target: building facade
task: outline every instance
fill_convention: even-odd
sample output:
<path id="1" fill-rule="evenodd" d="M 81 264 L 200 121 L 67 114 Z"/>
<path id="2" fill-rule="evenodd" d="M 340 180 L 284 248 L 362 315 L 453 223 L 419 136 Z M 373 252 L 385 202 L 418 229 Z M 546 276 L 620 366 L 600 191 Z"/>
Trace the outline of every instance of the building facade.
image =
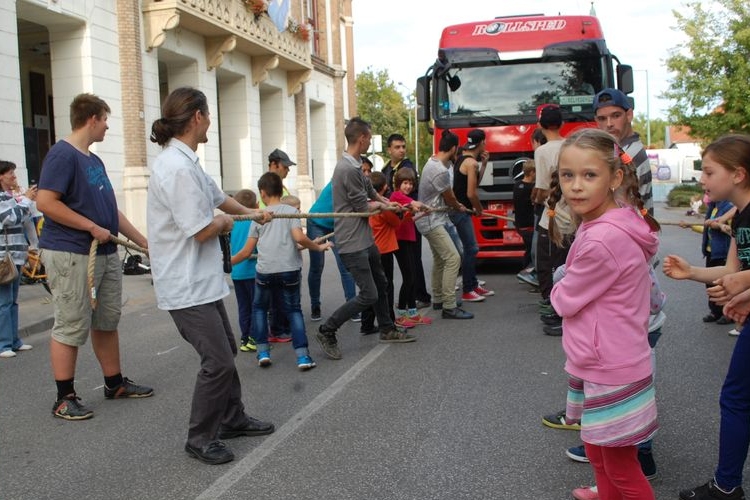
<path id="1" fill-rule="evenodd" d="M 308 207 L 331 176 L 337 157 L 344 148 L 344 121 L 355 112 L 351 0 L 14 0 L 0 3 L 0 107 L 0 159 L 16 162 L 21 185 L 37 182 L 43 159 L 50 146 L 70 133 L 69 105 L 75 95 L 89 91 L 106 100 L 112 110 L 107 137 L 91 149 L 104 159 L 121 208 L 140 230 L 144 230 L 149 166 L 160 150 L 149 139 L 152 122 L 160 116 L 161 103 L 172 89 L 186 85 L 201 89 L 208 98 L 212 121 L 208 143 L 198 147 L 201 164 L 224 191 L 232 192 L 242 188 L 256 189 L 256 181 L 267 169 L 267 156 L 274 148 L 284 149 L 297 164 L 284 183 L 303 200 L 303 207 Z"/>

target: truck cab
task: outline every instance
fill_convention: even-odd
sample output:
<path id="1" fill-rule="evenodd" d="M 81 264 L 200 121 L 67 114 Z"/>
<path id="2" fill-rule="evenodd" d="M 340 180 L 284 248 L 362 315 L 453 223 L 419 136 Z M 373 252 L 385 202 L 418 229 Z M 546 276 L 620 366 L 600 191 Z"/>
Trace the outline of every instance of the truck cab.
<path id="1" fill-rule="evenodd" d="M 512 195 L 515 178 L 523 167 L 519 159 L 534 157 L 530 137 L 537 124 L 537 111 L 546 104 L 554 104 L 560 106 L 564 122 L 561 132 L 565 137 L 579 127 L 596 127 L 592 103 L 596 93 L 606 87 L 616 87 L 627 94 L 633 91 L 632 67 L 622 64 L 608 51 L 598 19 L 592 16 L 550 16 L 534 15 L 498 18 L 488 21 L 449 26 L 442 32 L 437 60 L 417 82 L 418 119 L 429 123 L 436 138 L 442 130 L 449 129 L 458 135 L 462 145 L 471 129 L 480 128 L 485 131 L 487 150 L 490 155 L 488 166 L 479 184 L 479 196 L 487 216 L 475 218 L 474 225 L 479 247 L 479 258 L 521 258 L 524 252 L 523 241 L 514 228 Z"/>

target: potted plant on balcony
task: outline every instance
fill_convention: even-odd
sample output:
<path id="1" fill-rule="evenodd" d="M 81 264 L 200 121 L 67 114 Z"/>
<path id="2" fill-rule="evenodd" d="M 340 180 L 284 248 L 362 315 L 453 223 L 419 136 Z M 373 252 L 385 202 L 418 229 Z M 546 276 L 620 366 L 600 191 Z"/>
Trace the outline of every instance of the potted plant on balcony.
<path id="1" fill-rule="evenodd" d="M 268 13 L 268 5 L 266 0 L 243 0 L 247 9 L 251 11 L 255 17 L 256 21 L 262 14 Z"/>
<path id="2" fill-rule="evenodd" d="M 296 22 L 293 18 L 289 18 L 287 30 L 295 36 L 305 42 L 309 42 L 311 35 L 311 29 L 309 25 Z"/>

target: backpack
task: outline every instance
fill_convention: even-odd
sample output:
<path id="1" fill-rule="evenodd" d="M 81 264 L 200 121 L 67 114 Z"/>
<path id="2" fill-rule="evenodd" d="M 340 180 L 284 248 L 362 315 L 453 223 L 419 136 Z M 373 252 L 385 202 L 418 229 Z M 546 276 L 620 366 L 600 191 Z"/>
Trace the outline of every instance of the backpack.
<path id="1" fill-rule="evenodd" d="M 128 275 L 139 275 L 146 274 L 150 273 L 150 267 L 144 264 L 143 263 L 141 255 L 135 255 L 127 253 L 122 265 L 123 270 L 123 274 Z"/>

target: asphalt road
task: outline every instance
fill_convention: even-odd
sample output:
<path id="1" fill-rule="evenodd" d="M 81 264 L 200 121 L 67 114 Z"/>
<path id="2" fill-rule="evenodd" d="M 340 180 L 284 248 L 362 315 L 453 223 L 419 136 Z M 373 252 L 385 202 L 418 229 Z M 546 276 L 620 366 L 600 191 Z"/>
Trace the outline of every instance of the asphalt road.
<path id="1" fill-rule="evenodd" d="M 538 298 L 515 280 L 516 266 L 482 264 L 480 274 L 498 294 L 485 302 L 466 306 L 477 315 L 473 321 L 436 320 L 431 327 L 417 327 L 418 343 L 382 346 L 374 336 L 360 337 L 357 323 L 344 325 L 340 337 L 344 360 L 326 360 L 311 335 L 311 352 L 319 367 L 305 374 L 297 371 L 291 346 L 279 345 L 272 351 L 273 367 L 260 369 L 251 354 L 240 353 L 237 358 L 248 414 L 276 423 L 277 433 L 263 438 L 239 438 L 230 442 L 238 459 L 222 466 L 205 466 L 183 453 L 191 394 L 199 358 L 178 335 L 168 314 L 157 310 L 148 292 L 127 302 L 120 330 L 124 375 L 155 388 L 155 396 L 144 400 L 104 400 L 101 374 L 89 345 L 80 350 L 76 383 L 79 394 L 96 413 L 94 420 L 68 423 L 49 414 L 56 395 L 48 361 L 47 332 L 26 337 L 36 348 L 0 365 L 0 499 L 294 499 L 568 499 L 572 488 L 592 482 L 590 466 L 567 460 L 563 450 L 578 443 L 577 433 L 542 427 L 540 415 L 563 408 L 566 384 L 560 339 L 543 336 L 535 305 Z M 695 283 L 675 282 L 664 277 L 661 283 L 668 294 L 667 321 L 657 351 L 657 394 L 661 428 L 653 446 L 660 476 L 652 482 L 658 499 L 677 498 L 677 490 L 706 481 L 713 474 L 718 442 L 718 395 L 734 341 L 725 327 L 700 322 L 707 309 L 703 287 Z M 698 234 L 671 226 L 663 229 L 661 255 L 675 252 L 701 263 Z M 324 316 L 338 305 L 342 296 L 334 260 L 329 256 L 324 281 Z M 232 295 L 225 300 L 231 316 L 237 316 Z M 309 313 L 307 296 L 303 293 L 304 311 Z M 308 320 L 308 334 L 318 326 Z"/>

